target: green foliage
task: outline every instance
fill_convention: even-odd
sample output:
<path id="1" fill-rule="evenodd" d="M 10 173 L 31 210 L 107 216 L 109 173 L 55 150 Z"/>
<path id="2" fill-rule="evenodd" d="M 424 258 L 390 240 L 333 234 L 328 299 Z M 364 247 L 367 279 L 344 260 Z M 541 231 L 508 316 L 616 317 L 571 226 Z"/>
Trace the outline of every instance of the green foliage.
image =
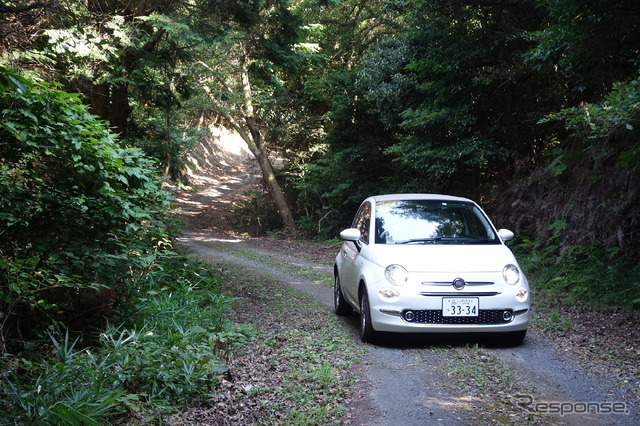
<path id="1" fill-rule="evenodd" d="M 244 193 L 244 197 L 234 208 L 233 214 L 234 228 L 241 232 L 245 232 L 252 236 L 265 236 L 267 232 L 281 227 L 282 222 L 272 198 L 267 194 L 254 191 L 249 191 Z"/>
<path id="2" fill-rule="evenodd" d="M 0 78 L 0 141 L 0 254 L 0 274 L 7 285 L 0 289 L 1 300 L 3 348 L 7 337 L 31 337 L 39 335 L 48 326 L 75 318 L 77 327 L 109 304 L 110 294 L 106 288 L 116 289 L 134 271 L 147 269 L 153 264 L 155 251 L 164 248 L 165 228 L 161 214 L 169 196 L 159 188 L 153 176 L 154 163 L 137 149 L 118 147 L 115 136 L 104 123 L 89 114 L 76 95 L 69 94 L 43 83 L 29 81 L 2 68 Z"/>
<path id="3" fill-rule="evenodd" d="M 56 354 L 55 358 L 8 359 L 4 357 L 1 361 L 6 376 L 0 389 L 0 397 L 7 414 L 16 421 L 41 422 L 48 424 L 68 423 L 98 425 L 100 420 L 112 418 L 123 412 L 124 408 L 119 400 L 123 398 L 125 393 L 123 389 L 113 388 L 110 382 L 109 371 L 115 367 L 108 358 L 96 357 L 91 353 L 76 348 L 77 340 L 70 342 L 68 332 L 61 343 L 51 335 L 52 348 Z"/>
<path id="4" fill-rule="evenodd" d="M 195 127 L 186 127 L 182 124 L 175 123 L 168 119 L 164 120 L 157 118 L 164 112 L 149 108 L 145 112 L 145 118 L 140 117 L 136 123 L 130 131 L 130 136 L 134 141 L 135 145 L 143 150 L 145 154 L 156 159 L 158 165 L 163 172 L 175 182 L 182 185 L 188 185 L 187 168 L 187 158 L 198 143 L 198 139 L 208 134 L 206 129 Z M 189 113 L 182 111 L 183 117 Z"/>
<path id="5" fill-rule="evenodd" d="M 535 26 L 542 19 L 534 1 L 509 1 L 496 4 L 472 4 L 462 1 L 443 0 L 434 2 L 420 1 L 386 3 L 380 6 L 379 15 L 392 22 L 379 39 L 348 47 L 363 52 L 354 63 L 327 76 L 324 83 L 330 111 L 322 155 L 316 155 L 296 172 L 296 186 L 307 210 L 303 213 L 309 229 L 331 217 L 338 226 L 345 226 L 359 202 L 367 195 L 396 191 L 447 192 L 479 198 L 479 194 L 500 174 L 512 167 L 515 157 L 531 154 L 542 138 L 534 123 L 543 115 L 537 110 L 548 111 L 549 98 L 537 95 L 550 86 L 547 78 L 532 77 L 531 67 L 523 62 L 521 56 L 531 45 L 519 35 Z M 326 223 L 325 227 L 335 232 L 335 225 Z"/>
<path id="6" fill-rule="evenodd" d="M 62 14 L 58 16 L 60 27 L 49 28 L 45 30 L 49 52 L 55 55 L 59 65 L 64 65 L 65 78 L 74 79 L 86 79 L 101 83 L 106 81 L 118 79 L 123 72 L 123 64 L 117 60 L 122 50 L 134 48 L 137 40 L 123 16 L 113 16 L 102 21 L 102 28 L 95 27 L 89 24 L 91 17 L 90 11 L 79 6 L 68 10 L 66 14 Z M 127 80 L 120 80 L 121 83 Z"/>
<path id="7" fill-rule="evenodd" d="M 609 247 L 599 244 L 566 246 L 561 239 L 562 230 L 567 223 L 560 221 L 553 224 L 553 237 L 547 240 L 523 238 L 522 242 L 516 247 L 516 253 L 534 291 L 541 290 L 568 303 L 583 303 L 595 309 L 605 310 L 617 307 L 623 307 L 631 311 L 640 308 L 640 267 L 621 254 L 620 249 Z"/>
<path id="8" fill-rule="evenodd" d="M 583 144 L 582 149 L 605 151 L 607 150 L 602 148 L 608 144 L 616 143 L 620 145 L 619 149 L 609 150 L 611 154 L 618 152 L 619 167 L 637 167 L 640 150 L 640 145 L 633 140 L 636 133 L 634 129 L 640 119 L 640 83 L 635 79 L 630 81 L 614 83 L 611 91 L 604 96 L 599 102 L 561 110 L 548 116 L 542 122 L 553 120 L 564 120 L 567 130 Z"/>
<path id="9" fill-rule="evenodd" d="M 586 2 L 579 0 L 539 0 L 539 7 L 546 12 L 546 22 L 541 28 L 530 32 L 526 36 L 536 43 L 527 54 L 526 59 L 535 63 L 536 69 L 552 68 L 566 80 L 567 88 L 566 97 L 574 102 L 579 101 L 593 102 L 608 91 L 612 82 L 625 80 L 637 69 L 638 53 L 636 47 L 640 40 L 638 32 L 635 27 L 640 15 L 637 3 L 633 0 L 593 0 Z"/>
<path id="10" fill-rule="evenodd" d="M 84 424 L 101 424 L 126 412 L 136 412 L 143 417 L 148 413 L 175 413 L 188 399 L 212 393 L 220 376 L 227 370 L 222 363 L 236 343 L 246 340 L 246 332 L 224 320 L 232 300 L 220 292 L 218 279 L 200 264 L 178 256 L 160 258 L 157 272 L 144 276 L 136 284 L 139 296 L 134 324 L 129 327 L 110 327 L 99 336 L 99 343 L 90 349 L 83 348 L 79 339 L 71 340 L 68 330 L 62 340 L 50 335 L 50 350 L 13 356 L 6 356 L 0 359 L 4 378 L 0 387 L 0 401 L 10 417 L 18 422 L 55 424 L 65 422 Z"/>
<path id="11" fill-rule="evenodd" d="M 417 181 L 418 175 L 409 172 L 399 175 L 399 168 L 392 163 L 392 158 L 385 151 L 392 141 L 392 136 L 371 110 L 371 103 L 365 100 L 357 85 L 358 74 L 354 72 L 335 72 L 326 82 L 327 98 L 331 99 L 331 112 L 328 117 L 330 126 L 322 144 L 315 145 L 311 159 L 295 160 L 288 164 L 287 174 L 293 183 L 302 230 L 314 235 L 333 236 L 336 231 L 349 225 L 360 202 L 369 195 L 392 191 L 415 191 L 428 189 L 431 182 Z"/>
<path id="12" fill-rule="evenodd" d="M 476 187 L 506 165 L 513 153 L 530 151 L 533 140 L 522 136 L 533 132 L 527 116 L 536 105 L 536 99 L 524 90 L 539 90 L 535 80 L 526 89 L 520 83 L 529 78 L 530 70 L 521 63 L 520 56 L 528 46 L 517 34 L 533 26 L 539 18 L 533 2 L 509 1 L 494 5 L 471 5 L 466 2 L 448 1 L 407 3 L 402 8 L 405 27 L 392 41 L 386 41 L 372 48 L 360 71 L 367 99 L 375 99 L 375 107 L 385 122 L 394 124 L 396 142 L 386 150 L 402 170 L 411 171 L 427 178 L 436 189 L 450 191 L 464 191 L 472 181 Z M 402 58 L 388 67 L 388 71 L 372 79 L 372 75 L 380 74 L 379 62 L 398 54 Z"/>

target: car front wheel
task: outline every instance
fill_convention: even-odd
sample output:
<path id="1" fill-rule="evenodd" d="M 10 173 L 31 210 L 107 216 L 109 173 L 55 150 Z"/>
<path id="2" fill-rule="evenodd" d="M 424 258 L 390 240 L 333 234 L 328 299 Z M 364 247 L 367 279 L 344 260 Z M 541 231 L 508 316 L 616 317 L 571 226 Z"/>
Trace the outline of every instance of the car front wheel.
<path id="1" fill-rule="evenodd" d="M 336 273 L 334 284 L 334 311 L 336 315 L 344 316 L 352 312 L 352 308 L 350 306 L 346 301 L 342 292 L 339 277 Z"/>
<path id="2" fill-rule="evenodd" d="M 360 299 L 360 324 L 361 340 L 366 343 L 372 343 L 376 340 L 377 332 L 373 328 L 371 322 L 370 310 L 368 296 L 366 290 L 363 290 L 362 295 Z"/>

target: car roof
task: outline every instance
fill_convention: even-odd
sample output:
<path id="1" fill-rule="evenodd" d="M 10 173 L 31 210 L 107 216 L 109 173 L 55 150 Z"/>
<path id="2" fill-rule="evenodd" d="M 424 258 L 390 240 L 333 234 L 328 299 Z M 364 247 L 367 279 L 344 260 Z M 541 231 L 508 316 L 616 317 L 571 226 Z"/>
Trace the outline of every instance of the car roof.
<path id="1" fill-rule="evenodd" d="M 411 193 L 409 194 L 392 194 L 378 195 L 370 197 L 372 199 L 376 202 L 388 201 L 405 200 L 431 200 L 450 201 L 454 201 L 473 202 L 472 200 L 466 198 L 447 195 L 437 194 L 421 194 Z"/>

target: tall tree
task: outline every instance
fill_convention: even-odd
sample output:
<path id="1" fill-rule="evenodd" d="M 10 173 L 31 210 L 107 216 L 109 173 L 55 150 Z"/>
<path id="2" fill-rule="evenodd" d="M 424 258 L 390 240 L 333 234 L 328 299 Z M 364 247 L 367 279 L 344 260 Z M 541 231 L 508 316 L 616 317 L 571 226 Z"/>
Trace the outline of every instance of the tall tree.
<path id="1" fill-rule="evenodd" d="M 288 8 L 286 2 L 275 0 L 245 5 L 244 14 L 229 22 L 229 36 L 223 38 L 201 50 L 196 66 L 196 78 L 204 88 L 213 107 L 211 111 L 222 115 L 228 127 L 233 128 L 244 140 L 257 161 L 270 194 L 274 201 L 284 225 L 294 231 L 296 226 L 290 207 L 269 158 L 270 152 L 278 147 L 277 142 L 270 147 L 269 140 L 274 141 L 270 133 L 277 133 L 277 123 L 272 119 L 283 114 L 277 99 L 288 74 L 295 73 L 301 60 L 293 47 L 298 38 L 299 21 Z"/>
<path id="2" fill-rule="evenodd" d="M 295 3 L 295 12 L 303 18 L 304 40 L 298 46 L 306 60 L 300 76 L 286 81 L 287 86 L 293 95 L 286 99 L 288 126 L 283 134 L 279 135 L 288 159 L 286 172 L 297 202 L 302 226 L 314 232 L 327 230 L 345 222 L 347 216 L 352 215 L 351 208 L 359 203 L 363 194 L 381 187 L 380 180 L 389 174 L 387 164 L 378 155 L 388 138 L 383 129 L 367 111 L 361 95 L 356 89 L 357 71 L 364 51 L 383 37 L 393 34 L 398 25 L 393 12 L 384 0 L 351 0 L 336 2 L 321 0 L 309 0 Z"/>
<path id="3" fill-rule="evenodd" d="M 611 89 L 613 82 L 626 80 L 636 76 L 640 59 L 638 48 L 640 44 L 640 32 L 637 27 L 640 20 L 640 3 L 633 0 L 591 0 L 587 2 L 579 0 L 539 0 L 539 7 L 546 13 L 542 29 L 529 32 L 528 36 L 535 42 L 528 54 L 527 59 L 534 62 L 539 68 L 550 68 L 564 79 L 567 85 L 567 106 L 575 106 L 581 103 L 597 101 Z"/>
<path id="4" fill-rule="evenodd" d="M 269 158 L 269 152 L 265 143 L 261 122 L 254 105 L 254 94 L 247 64 L 248 60 L 245 54 L 240 55 L 236 76 L 241 92 L 241 103 L 233 105 L 224 105 L 222 99 L 211 98 L 218 110 L 225 119 L 228 125 L 240 135 L 259 164 L 264 180 L 275 203 L 283 223 L 289 229 L 295 231 L 296 225 L 288 202 L 277 179 L 272 165 Z M 234 96 L 234 91 L 228 86 L 227 81 L 221 79 L 219 81 L 230 99 Z"/>
<path id="5" fill-rule="evenodd" d="M 383 122 L 396 131 L 396 142 L 387 151 L 403 169 L 420 173 L 430 180 L 430 190 L 461 190 L 475 186 L 508 166 L 515 153 L 525 154 L 532 151 L 540 138 L 536 136 L 535 123 L 543 115 L 545 99 L 535 95 L 542 90 L 550 93 L 549 80 L 540 78 L 520 58 L 530 45 L 519 34 L 528 29 L 536 28 L 542 17 L 534 1 L 505 0 L 492 3 L 461 0 L 403 2 L 402 12 L 404 28 L 396 37 L 370 49 L 360 72 L 360 83 L 367 99 L 373 102 Z M 390 64 L 389 57 L 399 59 Z"/>

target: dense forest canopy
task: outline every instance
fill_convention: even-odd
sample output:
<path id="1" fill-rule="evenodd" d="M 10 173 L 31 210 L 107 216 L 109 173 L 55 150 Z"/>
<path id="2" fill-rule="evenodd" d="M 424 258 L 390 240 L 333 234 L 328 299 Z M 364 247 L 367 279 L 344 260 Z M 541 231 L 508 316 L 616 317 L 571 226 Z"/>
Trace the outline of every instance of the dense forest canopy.
<path id="1" fill-rule="evenodd" d="M 613 259 L 638 260 L 639 235 L 638 160 L 640 5 L 637 1 L 520 0 L 480 1 L 458 0 L 232 0 L 47 2 L 7 0 L 0 3 L 0 63 L 3 67 L 0 160 L 2 204 L 1 253 L 4 273 L 19 275 L 27 263 L 48 264 L 52 271 L 95 286 L 113 286 L 119 269 L 87 273 L 87 263 L 104 251 L 116 263 L 122 253 L 136 251 L 123 242 L 147 237 L 136 233 L 156 222 L 141 204 L 156 205 L 166 197 L 152 188 L 151 157 L 159 173 L 187 185 L 185 158 L 213 126 L 228 126 L 243 137 L 261 168 L 272 207 L 285 227 L 312 235 L 331 236 L 348 224 L 359 202 L 368 195 L 393 191 L 442 192 L 468 196 L 481 202 L 500 225 L 523 234 L 531 247 L 546 248 L 553 256 L 567 254 L 566 247 L 601 247 Z M 275 171 L 268 157 L 274 152 L 285 158 L 285 167 Z"/>

